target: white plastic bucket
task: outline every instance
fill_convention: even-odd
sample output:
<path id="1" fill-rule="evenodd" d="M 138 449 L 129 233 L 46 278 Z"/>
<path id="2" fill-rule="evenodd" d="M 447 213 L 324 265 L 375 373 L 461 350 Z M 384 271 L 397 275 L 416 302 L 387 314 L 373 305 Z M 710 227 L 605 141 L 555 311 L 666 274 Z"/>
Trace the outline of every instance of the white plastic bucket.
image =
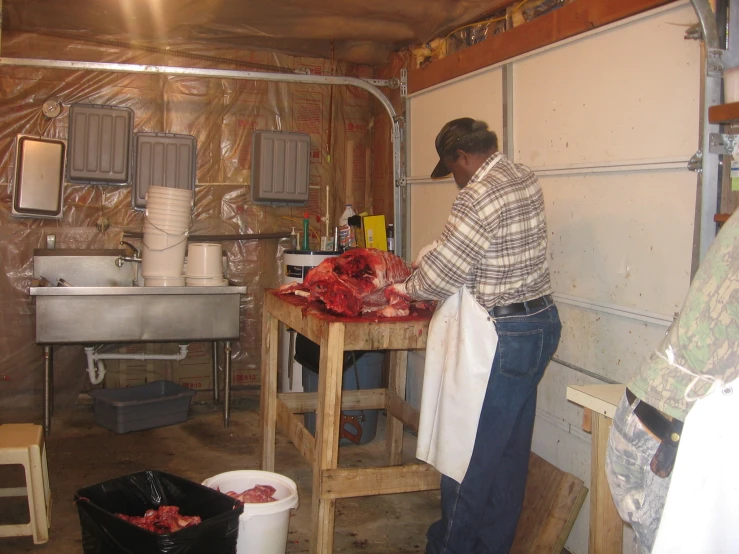
<path id="1" fill-rule="evenodd" d="M 173 196 L 165 194 L 153 193 L 148 195 L 147 196 L 147 207 L 151 205 L 154 206 L 163 206 L 168 205 L 181 207 L 186 206 L 192 207 L 193 201 L 191 195 L 187 196 Z"/>
<path id="2" fill-rule="evenodd" d="M 169 234 L 182 235 L 189 229 L 189 221 L 169 219 L 146 219 L 144 227 L 144 233 L 147 229 L 150 231 L 156 231 Z"/>
<path id="3" fill-rule="evenodd" d="M 255 470 L 242 470 L 223 473 L 205 480 L 202 485 L 227 493 L 231 491 L 241 493 L 258 485 L 270 485 L 276 489 L 274 496 L 278 501 L 258 504 L 244 504 L 244 510 L 239 520 L 239 528 L 236 554 L 285 554 L 290 516 L 290 510 L 297 507 L 299 502 L 296 484 L 289 478 L 279 474 Z"/>
<path id="4" fill-rule="evenodd" d="M 147 211 L 155 211 L 160 212 L 164 211 L 180 213 L 192 213 L 192 206 L 190 202 L 184 201 L 179 202 L 171 201 L 154 202 L 159 199 L 154 198 L 147 202 Z"/>
<path id="5" fill-rule="evenodd" d="M 147 217 L 162 216 L 168 217 L 187 218 L 189 219 L 192 215 L 191 209 L 187 207 L 180 207 L 168 205 L 169 206 L 153 206 L 147 207 L 146 212 L 145 211 Z"/>
<path id="6" fill-rule="evenodd" d="M 142 274 L 145 278 L 150 277 L 181 277 L 183 269 L 184 259 L 187 246 L 187 234 L 169 234 L 149 229 L 145 226 L 143 238 L 142 259 Z"/>
<path id="7" fill-rule="evenodd" d="M 192 200 L 193 196 L 193 190 L 165 187 L 155 186 L 151 185 L 147 190 L 147 197 L 153 197 L 155 196 L 167 198 L 176 198 L 180 199 L 184 198 Z"/>
<path id="8" fill-rule="evenodd" d="M 143 228 L 144 233 L 150 232 L 154 234 L 166 234 L 178 236 L 186 235 L 189 227 L 189 223 L 175 222 L 153 221 L 146 219 Z"/>
<path id="9" fill-rule="evenodd" d="M 184 208 L 180 209 L 176 208 L 155 208 L 147 208 L 146 213 L 147 218 L 160 217 L 183 219 L 189 220 L 192 215 L 189 208 Z"/>
<path id="10" fill-rule="evenodd" d="M 189 243 L 187 253 L 187 276 L 198 278 L 211 278 L 215 277 L 223 279 L 222 250 L 222 246 L 218 243 Z"/>
<path id="11" fill-rule="evenodd" d="M 156 198 L 152 198 L 147 203 L 147 210 L 171 210 L 179 212 L 192 212 L 192 206 L 190 202 L 186 201 L 181 201 L 165 200 Z"/>

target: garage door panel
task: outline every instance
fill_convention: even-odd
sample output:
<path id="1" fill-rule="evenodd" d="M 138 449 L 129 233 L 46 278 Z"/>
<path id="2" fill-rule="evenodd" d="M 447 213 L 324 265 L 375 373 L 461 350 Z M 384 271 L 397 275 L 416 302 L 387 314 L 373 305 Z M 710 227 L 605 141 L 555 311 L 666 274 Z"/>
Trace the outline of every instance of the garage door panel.
<path id="1" fill-rule="evenodd" d="M 445 179 L 411 185 L 411 223 L 410 232 L 411 242 L 409 259 L 414 260 L 420 248 L 432 242 L 440 237 L 451 209 L 454 200 L 459 190 L 453 180 Z"/>
<path id="2" fill-rule="evenodd" d="M 453 119 L 461 117 L 470 117 L 486 121 L 492 130 L 497 133 L 502 145 L 503 117 L 502 69 L 494 69 L 450 84 L 413 97 L 410 110 L 411 141 L 410 172 L 411 177 L 428 177 L 438 161 L 434 145 L 434 139 L 444 124 Z"/>
<path id="3" fill-rule="evenodd" d="M 683 39 L 686 27 L 698 22 L 690 4 L 661 13 L 524 59 L 514 65 L 514 117 L 516 161 L 538 168 L 574 164 L 683 157 L 686 161 L 697 149 L 700 88 L 700 43 Z"/>
<path id="4" fill-rule="evenodd" d="M 546 204 L 549 233 L 549 259 L 554 291 L 560 293 L 669 315 L 680 308 L 689 284 L 696 180 L 694 174 L 684 171 L 661 171 L 656 172 L 602 173 L 596 174 L 540 177 Z"/>
<path id="5" fill-rule="evenodd" d="M 558 306 L 563 324 L 562 337 L 556 354 L 558 358 L 619 382 L 626 383 L 657 346 L 665 334 L 666 326 L 651 324 L 633 319 L 606 314 L 558 302 Z M 552 397 L 550 408 L 553 414 L 558 412 L 556 398 Z"/>

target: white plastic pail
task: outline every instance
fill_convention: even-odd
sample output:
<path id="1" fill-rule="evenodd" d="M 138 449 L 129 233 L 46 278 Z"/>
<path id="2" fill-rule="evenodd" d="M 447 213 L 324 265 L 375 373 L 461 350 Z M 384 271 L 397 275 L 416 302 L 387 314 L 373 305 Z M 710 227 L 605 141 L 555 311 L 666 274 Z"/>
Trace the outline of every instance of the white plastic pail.
<path id="1" fill-rule="evenodd" d="M 187 253 L 187 277 L 196 278 L 206 278 L 210 279 L 215 278 L 219 280 L 223 280 L 222 251 L 222 246 L 217 243 L 189 243 Z"/>
<path id="2" fill-rule="evenodd" d="M 284 554 L 286 550 L 290 510 L 297 507 L 299 502 L 297 487 L 294 481 L 280 474 L 255 470 L 242 470 L 223 473 L 205 480 L 203 485 L 224 493 L 231 491 L 241 493 L 258 485 L 270 485 L 276 489 L 274 496 L 278 501 L 254 504 L 244 504 L 244 510 L 240 518 L 237 545 L 237 554 Z"/>
<path id="3" fill-rule="evenodd" d="M 142 257 L 142 274 L 145 278 L 150 277 L 178 277 L 182 276 L 184 258 L 187 246 L 187 234 L 170 235 L 150 228 L 145 224 L 143 240 Z"/>

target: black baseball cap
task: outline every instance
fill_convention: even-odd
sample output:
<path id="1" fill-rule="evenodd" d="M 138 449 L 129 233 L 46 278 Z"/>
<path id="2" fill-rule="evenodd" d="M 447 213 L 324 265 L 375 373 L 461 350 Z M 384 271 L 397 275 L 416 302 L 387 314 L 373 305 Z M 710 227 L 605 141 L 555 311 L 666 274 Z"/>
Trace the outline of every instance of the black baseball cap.
<path id="1" fill-rule="evenodd" d="M 437 136 L 435 140 L 435 147 L 440 159 L 431 174 L 431 178 L 440 178 L 448 176 L 451 172 L 444 163 L 443 158 L 455 153 L 457 149 L 457 144 L 461 138 L 469 134 L 473 131 L 473 126 L 477 121 L 472 118 L 466 117 L 453 120 L 446 123 Z"/>

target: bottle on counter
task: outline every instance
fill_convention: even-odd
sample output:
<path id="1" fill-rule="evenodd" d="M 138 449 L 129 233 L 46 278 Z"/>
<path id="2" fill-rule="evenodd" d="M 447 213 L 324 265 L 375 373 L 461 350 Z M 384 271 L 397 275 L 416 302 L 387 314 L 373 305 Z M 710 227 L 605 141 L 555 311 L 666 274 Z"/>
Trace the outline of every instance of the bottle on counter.
<path id="1" fill-rule="evenodd" d="M 387 248 L 389 252 L 393 253 L 395 252 L 394 235 L 394 224 L 390 223 L 387 227 L 386 233 L 387 243 Z"/>
<path id="2" fill-rule="evenodd" d="M 345 249 L 356 245 L 356 240 L 354 236 L 354 229 L 349 224 L 349 218 L 356 215 L 351 204 L 346 204 L 346 207 L 339 220 L 339 245 Z"/>
<path id="3" fill-rule="evenodd" d="M 309 240 L 309 213 L 305 211 L 303 221 L 303 241 L 302 250 L 306 251 L 310 251 Z"/>
<path id="4" fill-rule="evenodd" d="M 298 235 L 296 232 L 294 227 L 291 228 L 290 243 L 290 249 L 293 250 L 297 250 L 298 248 Z"/>
<path id="5" fill-rule="evenodd" d="M 333 251 L 338 252 L 340 251 L 339 236 L 339 227 L 335 227 L 334 230 L 333 247 Z"/>

